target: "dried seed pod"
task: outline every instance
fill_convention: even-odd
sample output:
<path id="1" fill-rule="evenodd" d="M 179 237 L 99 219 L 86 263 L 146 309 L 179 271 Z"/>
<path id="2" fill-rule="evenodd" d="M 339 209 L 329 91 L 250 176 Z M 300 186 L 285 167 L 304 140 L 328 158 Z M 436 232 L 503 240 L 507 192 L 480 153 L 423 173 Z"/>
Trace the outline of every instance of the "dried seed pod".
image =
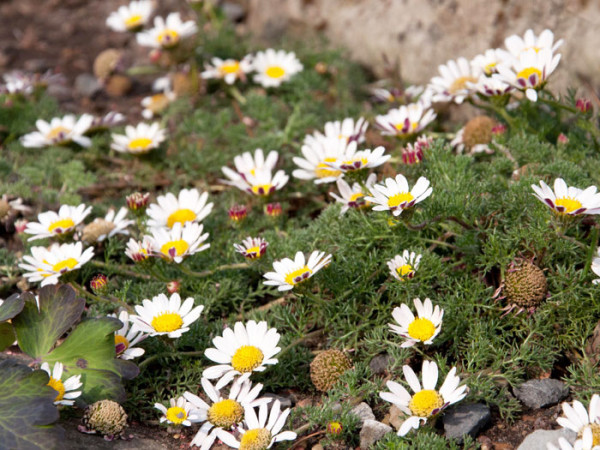
<path id="1" fill-rule="evenodd" d="M 532 308 L 538 307 L 547 294 L 548 290 L 546 277 L 541 269 L 532 263 L 527 261 L 523 261 L 515 265 L 507 271 L 504 283 L 504 292 L 509 304 L 513 304 L 525 308 Z"/>
<path id="2" fill-rule="evenodd" d="M 342 374 L 352 367 L 351 361 L 344 353 L 336 349 L 330 349 L 320 353 L 315 357 L 310 366 L 310 374 L 313 384 L 317 390 L 325 392 L 332 388 L 339 379 Z"/>

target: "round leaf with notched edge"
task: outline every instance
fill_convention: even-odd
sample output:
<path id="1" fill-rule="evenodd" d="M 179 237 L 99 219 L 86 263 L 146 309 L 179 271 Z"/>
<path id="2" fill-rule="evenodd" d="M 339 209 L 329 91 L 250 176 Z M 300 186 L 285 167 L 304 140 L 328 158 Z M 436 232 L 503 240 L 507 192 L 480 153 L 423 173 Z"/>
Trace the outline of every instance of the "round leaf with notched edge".
<path id="1" fill-rule="evenodd" d="M 0 305 L 0 322 L 4 322 L 15 317 L 15 316 L 21 312 L 24 306 L 24 299 L 17 294 L 13 294 Z"/>
<path id="2" fill-rule="evenodd" d="M 50 425 L 59 418 L 59 412 L 53 402 L 57 392 L 47 386 L 49 377 L 46 372 L 39 370 L 34 370 L 14 360 L 5 360 L 0 362 L 0 448 L 24 450 L 43 449 L 55 449 L 64 438 L 64 431 L 61 427 Z"/>
<path id="3" fill-rule="evenodd" d="M 15 329 L 19 346 L 23 352 L 36 359 L 44 356 L 50 351 L 61 336 L 79 320 L 85 306 L 85 300 L 77 297 L 73 288 L 67 285 L 58 286 L 54 285 L 44 287 L 39 290 L 39 310 L 34 296 L 29 293 L 21 294 L 25 301 L 24 310 L 12 321 Z"/>
<path id="4" fill-rule="evenodd" d="M 134 378 L 140 371 L 134 363 L 116 358 L 114 339 L 114 332 L 122 328 L 122 323 L 116 318 L 103 317 L 105 318 L 84 320 L 70 333 L 63 343 L 54 349 L 50 354 L 42 356 L 42 360 L 48 362 L 52 368 L 54 362 L 61 362 L 64 366 L 65 373 L 64 377 L 81 374 L 82 390 L 82 396 L 77 400 L 79 404 L 87 404 L 103 399 L 110 399 L 121 403 L 125 398 L 125 393 L 120 378 Z"/>

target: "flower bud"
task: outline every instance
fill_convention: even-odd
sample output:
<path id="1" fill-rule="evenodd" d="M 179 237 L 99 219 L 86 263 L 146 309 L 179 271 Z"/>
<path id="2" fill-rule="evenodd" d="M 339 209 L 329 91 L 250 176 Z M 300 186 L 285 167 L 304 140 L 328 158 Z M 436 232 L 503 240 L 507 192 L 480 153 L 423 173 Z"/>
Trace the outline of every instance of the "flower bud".
<path id="1" fill-rule="evenodd" d="M 167 283 L 167 291 L 171 294 L 173 294 L 179 291 L 180 286 L 180 282 L 176 280 L 172 280 Z"/>
<path id="2" fill-rule="evenodd" d="M 266 205 L 264 209 L 264 213 L 268 216 L 274 218 L 280 216 L 282 213 L 282 209 L 281 204 L 277 202 L 278 203 L 270 203 Z"/>
<path id="3" fill-rule="evenodd" d="M 106 293 L 108 289 L 108 278 L 103 274 L 97 274 L 90 282 L 90 286 L 94 294 L 99 295 Z"/>
<path id="4" fill-rule="evenodd" d="M 126 201 L 128 208 L 132 211 L 143 211 L 147 206 L 149 202 L 150 194 L 146 193 L 136 192 L 126 197 Z"/>
<path id="5" fill-rule="evenodd" d="M 591 110 L 592 106 L 591 101 L 585 98 L 578 98 L 576 102 L 576 108 L 583 113 L 587 113 Z"/>
<path id="6" fill-rule="evenodd" d="M 239 223 L 246 219 L 248 212 L 248 208 L 244 205 L 234 205 L 228 210 L 229 218 L 235 223 Z"/>

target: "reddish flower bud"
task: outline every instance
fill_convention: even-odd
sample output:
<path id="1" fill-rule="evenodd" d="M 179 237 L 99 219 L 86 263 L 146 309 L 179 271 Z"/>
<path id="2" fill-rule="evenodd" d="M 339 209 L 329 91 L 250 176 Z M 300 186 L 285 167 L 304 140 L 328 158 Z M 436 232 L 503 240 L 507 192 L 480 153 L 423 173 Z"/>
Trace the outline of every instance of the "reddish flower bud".
<path id="1" fill-rule="evenodd" d="M 129 209 L 133 211 L 143 211 L 147 206 L 149 202 L 150 194 L 146 193 L 136 192 L 126 197 L 126 202 Z"/>
<path id="2" fill-rule="evenodd" d="M 173 294 L 179 291 L 180 286 L 180 282 L 176 280 L 174 280 L 167 283 L 167 291 L 171 294 Z"/>
<path id="3" fill-rule="evenodd" d="M 238 223 L 244 220 L 247 216 L 248 212 L 248 208 L 244 205 L 234 205 L 228 210 L 229 217 L 233 222 Z"/>
<path id="4" fill-rule="evenodd" d="M 406 147 L 402 149 L 402 159 L 405 164 L 410 165 L 420 163 L 423 159 L 424 156 L 420 146 L 416 145 L 414 146 L 409 143 Z"/>
<path id="5" fill-rule="evenodd" d="M 560 144 L 567 144 L 569 141 L 568 137 L 562 133 L 560 133 L 557 139 L 557 143 Z"/>
<path id="6" fill-rule="evenodd" d="M 591 101 L 585 98 L 578 98 L 576 102 L 576 108 L 583 113 L 586 113 L 590 111 L 592 107 Z"/>
<path id="7" fill-rule="evenodd" d="M 333 421 L 328 423 L 327 428 L 328 433 L 332 435 L 340 435 L 343 430 L 342 424 L 341 423 L 336 421 Z"/>
<path id="8" fill-rule="evenodd" d="M 491 131 L 493 135 L 500 135 L 506 132 L 507 128 L 506 125 L 502 124 L 498 124 L 493 127 Z"/>
<path id="9" fill-rule="evenodd" d="M 281 215 L 282 213 L 282 209 L 281 204 L 277 202 L 278 203 L 270 203 L 266 205 L 264 209 L 264 213 L 268 216 L 273 217 L 277 217 Z"/>
<path id="10" fill-rule="evenodd" d="M 17 233 L 20 234 L 24 232 L 28 223 L 29 222 L 25 219 L 20 219 L 15 221 L 14 226 Z"/>
<path id="11" fill-rule="evenodd" d="M 108 278 L 103 274 L 97 274 L 90 282 L 90 286 L 93 292 L 98 295 L 105 293 L 108 289 Z"/>

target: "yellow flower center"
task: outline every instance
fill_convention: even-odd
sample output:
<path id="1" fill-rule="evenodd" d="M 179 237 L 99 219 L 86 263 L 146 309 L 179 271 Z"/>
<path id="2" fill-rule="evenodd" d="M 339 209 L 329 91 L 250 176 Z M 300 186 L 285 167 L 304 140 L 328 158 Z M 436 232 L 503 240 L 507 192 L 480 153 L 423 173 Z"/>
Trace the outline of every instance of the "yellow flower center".
<path id="1" fill-rule="evenodd" d="M 240 450 L 264 450 L 270 445 L 272 437 L 271 433 L 268 429 L 264 428 L 254 428 L 246 431 L 242 436 L 240 442 Z"/>
<path id="2" fill-rule="evenodd" d="M 152 139 L 151 139 L 143 137 L 139 138 L 133 139 L 128 143 L 128 148 L 133 151 L 142 151 L 148 149 L 149 146 L 153 143 Z"/>
<path id="3" fill-rule="evenodd" d="M 223 74 L 227 74 L 238 73 L 240 70 L 240 65 L 237 61 L 233 63 L 229 63 L 221 65 L 218 70 Z"/>
<path id="4" fill-rule="evenodd" d="M 62 126 L 57 126 L 49 131 L 47 135 L 47 138 L 51 140 L 55 140 L 59 142 L 63 141 L 66 137 L 67 134 L 71 132 L 71 130 L 66 128 Z"/>
<path id="5" fill-rule="evenodd" d="M 413 395 L 409 403 L 409 408 L 414 415 L 420 417 L 427 417 L 431 416 L 433 411 L 440 408 L 444 405 L 444 399 L 434 390 L 421 390 L 421 391 Z"/>
<path id="6" fill-rule="evenodd" d="M 64 271 L 68 271 L 73 270 L 73 269 L 78 263 L 78 261 L 74 258 L 69 258 L 67 259 L 59 262 L 54 265 L 53 264 L 52 270 L 57 273 L 61 273 Z"/>
<path id="7" fill-rule="evenodd" d="M 209 422 L 218 427 L 228 430 L 234 425 L 242 421 L 244 416 L 244 411 L 242 405 L 236 401 L 231 399 L 226 399 L 215 403 L 210 407 L 207 414 Z"/>
<path id="8" fill-rule="evenodd" d="M 121 354 L 126 350 L 128 349 L 130 344 L 127 338 L 124 336 L 117 334 L 115 334 L 115 344 L 116 352 L 117 354 Z"/>
<path id="9" fill-rule="evenodd" d="M 577 439 L 581 439 L 586 428 L 590 428 L 592 432 L 593 439 L 592 446 L 594 447 L 598 445 L 600 445 L 600 424 L 598 423 L 592 423 L 590 424 L 585 426 L 581 428 L 577 435 Z"/>
<path id="10" fill-rule="evenodd" d="M 55 402 L 58 401 L 62 400 L 66 390 L 65 389 L 64 385 L 61 380 L 56 379 L 52 377 L 50 377 L 49 381 L 46 386 L 49 386 L 58 392 L 58 394 L 54 400 Z"/>
<path id="11" fill-rule="evenodd" d="M 341 171 L 335 170 L 330 167 L 325 163 L 329 162 L 331 163 L 337 161 L 337 158 L 330 157 L 324 159 L 324 161 L 318 164 L 315 169 L 315 173 L 318 178 L 334 177 L 338 177 L 341 173 Z"/>
<path id="12" fill-rule="evenodd" d="M 473 82 L 473 83 L 477 82 L 477 79 L 471 76 L 464 76 L 462 77 L 456 78 L 452 83 L 449 88 L 449 92 L 452 94 L 456 94 L 460 91 L 465 89 L 468 82 Z"/>
<path id="13" fill-rule="evenodd" d="M 133 29 L 138 28 L 142 23 L 143 18 L 141 14 L 136 14 L 129 17 L 125 20 L 125 24 L 126 28 L 130 30 Z"/>
<path id="14" fill-rule="evenodd" d="M 255 247 L 248 248 L 245 253 L 245 257 L 249 258 L 250 259 L 256 259 L 260 257 L 260 247 L 258 246 L 253 246 Z"/>
<path id="15" fill-rule="evenodd" d="M 418 127 L 419 123 L 420 122 L 411 122 L 409 128 L 408 132 L 414 131 Z M 399 123 L 395 125 L 396 130 L 398 130 L 400 131 L 404 129 L 404 123 Z"/>
<path id="16" fill-rule="evenodd" d="M 265 72 L 268 77 L 273 78 L 280 78 L 284 76 L 285 75 L 285 71 L 282 67 L 278 66 L 272 66 L 268 68 L 267 68 Z"/>
<path id="17" fill-rule="evenodd" d="M 150 97 L 150 103 L 145 107 L 153 113 L 158 113 L 162 111 L 169 105 L 170 101 L 169 97 L 165 93 L 160 93 L 154 95 Z"/>
<path id="18" fill-rule="evenodd" d="M 492 74 L 492 73 L 495 69 L 497 65 L 496 61 L 491 63 L 487 64 L 484 68 L 484 72 L 488 75 Z"/>
<path id="19" fill-rule="evenodd" d="M 274 186 L 270 184 L 266 184 L 262 185 L 256 185 L 252 186 L 251 190 L 255 195 L 266 196 L 270 194 L 271 190 Z"/>
<path id="20" fill-rule="evenodd" d="M 178 33 L 171 29 L 165 29 L 157 36 L 157 40 L 163 47 L 168 48 L 175 46 L 179 41 L 180 38 Z"/>
<path id="21" fill-rule="evenodd" d="M 541 82 L 542 78 L 542 72 L 537 68 L 533 67 L 529 67 L 522 70 L 517 74 L 517 79 L 520 79 L 529 80 L 532 75 L 535 75 L 537 79 L 536 81 L 537 83 Z"/>
<path id="22" fill-rule="evenodd" d="M 52 223 L 48 228 L 48 231 L 51 232 L 58 234 L 62 233 L 71 228 L 75 226 L 75 222 L 70 218 L 65 218 Z"/>
<path id="23" fill-rule="evenodd" d="M 169 408 L 166 413 L 166 417 L 168 421 L 174 424 L 179 425 L 187 419 L 187 413 L 183 408 L 176 406 Z"/>
<path id="24" fill-rule="evenodd" d="M 232 357 L 231 362 L 231 366 L 237 371 L 241 373 L 246 373 L 251 372 L 262 364 L 264 357 L 263 352 L 257 347 L 249 345 L 244 345 L 238 348 Z"/>
<path id="25" fill-rule="evenodd" d="M 409 264 L 404 264 L 396 269 L 396 271 L 401 279 L 403 279 L 406 277 L 411 278 L 413 274 L 414 276 L 414 271 L 413 267 Z"/>
<path id="26" fill-rule="evenodd" d="M 555 204 L 564 208 L 563 214 L 567 214 L 576 211 L 582 207 L 582 203 L 579 201 L 570 197 L 556 198 Z"/>
<path id="27" fill-rule="evenodd" d="M 196 219 L 196 214 L 192 210 L 183 208 L 172 213 L 168 218 L 167 222 L 167 226 L 171 228 L 173 227 L 175 223 L 181 223 L 182 225 L 187 222 L 192 221 Z"/>
<path id="28" fill-rule="evenodd" d="M 409 192 L 402 192 L 389 197 L 388 202 L 388 206 L 391 208 L 396 208 L 406 203 L 407 203 L 411 202 L 414 198 L 414 196 Z"/>
<path id="29" fill-rule="evenodd" d="M 312 274 L 312 270 L 305 265 L 301 268 L 287 274 L 284 279 L 287 284 L 291 285 L 295 285 L 309 278 Z"/>
<path id="30" fill-rule="evenodd" d="M 435 326 L 429 319 L 425 318 L 417 318 L 412 321 L 408 328 L 408 333 L 411 338 L 424 342 L 430 339 L 434 335 L 435 331 Z"/>
<path id="31" fill-rule="evenodd" d="M 356 159 L 347 160 L 342 162 L 341 167 L 345 170 L 357 170 L 362 168 L 369 163 L 367 158 L 354 158 Z"/>
<path id="32" fill-rule="evenodd" d="M 180 256 L 184 254 L 189 249 L 189 244 L 185 240 L 181 239 L 174 241 L 170 241 L 166 243 L 161 246 L 161 253 L 164 255 L 172 258 L 176 256 Z"/>
<path id="33" fill-rule="evenodd" d="M 171 312 L 166 312 L 156 316 L 152 319 L 151 326 L 158 332 L 162 332 L 166 333 L 174 331 L 180 329 L 183 324 L 183 320 L 180 314 Z"/>

